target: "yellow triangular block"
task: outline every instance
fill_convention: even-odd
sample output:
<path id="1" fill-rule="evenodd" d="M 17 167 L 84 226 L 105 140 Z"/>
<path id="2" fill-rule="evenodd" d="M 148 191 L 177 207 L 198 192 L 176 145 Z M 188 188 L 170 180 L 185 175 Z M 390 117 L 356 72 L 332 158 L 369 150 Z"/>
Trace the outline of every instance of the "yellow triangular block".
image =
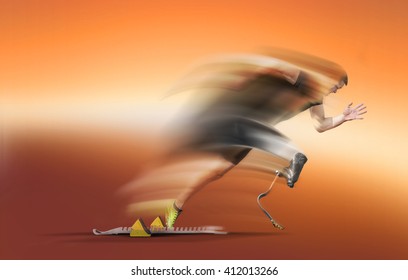
<path id="1" fill-rule="evenodd" d="M 163 223 L 163 221 L 159 215 L 155 220 L 151 223 L 150 228 L 159 229 L 164 229 L 165 227 Z"/>
<path id="2" fill-rule="evenodd" d="M 150 232 L 146 227 L 144 223 L 141 219 L 139 219 L 132 225 L 130 235 L 132 237 L 149 237 L 151 236 Z"/>

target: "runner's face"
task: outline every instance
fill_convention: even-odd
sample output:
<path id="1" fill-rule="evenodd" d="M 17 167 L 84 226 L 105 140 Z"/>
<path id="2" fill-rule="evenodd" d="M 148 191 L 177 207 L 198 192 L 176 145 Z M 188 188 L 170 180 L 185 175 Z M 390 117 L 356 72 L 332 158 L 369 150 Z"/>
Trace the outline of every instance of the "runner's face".
<path id="1" fill-rule="evenodd" d="M 332 93 L 336 93 L 338 89 L 341 89 L 344 85 L 344 81 L 340 81 L 339 83 L 333 86 L 330 90 L 329 94 Z"/>

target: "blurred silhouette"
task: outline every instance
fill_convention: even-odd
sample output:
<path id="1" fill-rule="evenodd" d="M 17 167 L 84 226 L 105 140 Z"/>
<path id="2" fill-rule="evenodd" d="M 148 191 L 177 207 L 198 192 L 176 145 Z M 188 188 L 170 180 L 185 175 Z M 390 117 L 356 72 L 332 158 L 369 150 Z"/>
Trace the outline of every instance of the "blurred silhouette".
<path id="1" fill-rule="evenodd" d="M 155 167 L 122 188 L 123 193 L 133 195 L 133 202 L 129 207 L 129 211 L 141 213 L 156 203 L 167 203 L 166 223 L 167 227 L 173 227 L 186 201 L 208 184 L 220 178 L 242 161 L 253 148 L 272 155 L 278 160 L 256 166 L 260 171 L 277 172 L 285 179 L 288 186 L 293 188 L 300 175 L 307 158 L 289 139 L 273 127 L 277 124 L 309 109 L 317 132 L 323 132 L 336 127 L 347 121 L 361 119 L 367 108 L 362 104 L 353 107 L 351 102 L 340 115 L 329 117 L 324 114 L 323 98 L 331 93 L 335 93 L 349 82 L 347 74 L 341 66 L 321 58 L 286 50 L 270 49 L 262 54 L 241 54 L 220 56 L 208 60 L 194 69 L 169 91 L 167 98 L 180 94 L 188 93 L 187 101 L 175 117 L 166 128 L 165 136 L 172 148 L 160 165 Z"/>

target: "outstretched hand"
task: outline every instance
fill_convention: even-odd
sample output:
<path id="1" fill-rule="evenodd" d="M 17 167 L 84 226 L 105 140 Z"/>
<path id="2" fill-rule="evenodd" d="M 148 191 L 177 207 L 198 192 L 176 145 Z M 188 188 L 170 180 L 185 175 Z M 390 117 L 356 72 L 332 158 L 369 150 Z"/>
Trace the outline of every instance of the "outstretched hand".
<path id="1" fill-rule="evenodd" d="M 361 120 L 363 119 L 362 115 L 366 113 L 367 113 L 366 106 L 362 103 L 354 107 L 350 107 L 354 104 L 351 102 L 345 109 L 343 112 L 343 116 L 344 115 L 346 121 L 354 120 L 359 119 L 357 120 Z"/>

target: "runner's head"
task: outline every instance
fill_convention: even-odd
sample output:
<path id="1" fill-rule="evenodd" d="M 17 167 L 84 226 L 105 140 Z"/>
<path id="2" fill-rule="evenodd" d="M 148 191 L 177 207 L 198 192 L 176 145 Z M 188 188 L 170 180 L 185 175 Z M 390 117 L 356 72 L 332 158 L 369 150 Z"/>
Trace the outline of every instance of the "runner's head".
<path id="1" fill-rule="evenodd" d="M 313 55 L 307 54 L 292 50 L 276 48 L 269 48 L 261 50 L 262 53 L 272 57 L 283 60 L 296 66 L 301 70 L 309 74 L 314 81 L 310 85 L 311 91 L 318 95 L 322 94 L 326 95 L 330 93 L 335 92 L 343 86 L 348 84 L 348 77 L 346 72 L 343 67 L 331 61 Z"/>
<path id="2" fill-rule="evenodd" d="M 348 84 L 348 79 L 347 75 L 343 76 L 340 81 L 331 87 L 329 93 L 336 93 L 339 88 L 340 90 L 343 86 Z"/>

